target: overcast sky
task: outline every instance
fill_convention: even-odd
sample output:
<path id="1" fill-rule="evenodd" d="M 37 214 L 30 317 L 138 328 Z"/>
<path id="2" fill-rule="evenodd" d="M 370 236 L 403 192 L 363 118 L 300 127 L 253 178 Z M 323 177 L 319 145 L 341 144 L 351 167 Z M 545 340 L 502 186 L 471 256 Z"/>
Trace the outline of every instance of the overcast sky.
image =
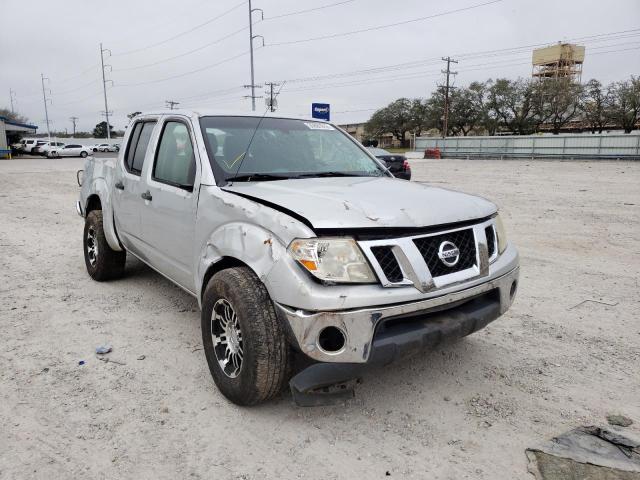
<path id="1" fill-rule="evenodd" d="M 365 121 L 374 110 L 399 97 L 424 97 L 442 81 L 440 56 L 458 57 L 456 85 L 498 77 L 528 77 L 531 73 L 531 45 L 577 40 L 587 48 L 582 80 L 597 78 L 606 83 L 640 74 L 640 0 L 503 0 L 492 3 L 488 0 L 394 0 L 253 0 L 253 7 L 264 9 L 264 21 L 254 12 L 254 35 L 263 35 L 266 47 L 255 50 L 256 83 L 287 80 L 279 95 L 279 111 L 309 114 L 311 101 L 331 103 L 332 120 L 340 123 Z M 100 120 L 104 105 L 100 72 L 99 42 L 113 53 L 104 60 L 113 67 L 107 92 L 115 128 L 122 129 L 127 123 L 126 113 L 163 107 L 165 100 L 179 101 L 184 107 L 250 111 L 250 100 L 241 97 L 250 93 L 240 87 L 250 83 L 248 45 L 248 4 L 236 0 L 102 0 L 1 0 L 0 57 L 0 106 L 9 107 L 9 89 L 15 91 L 15 109 L 46 132 L 40 74 L 50 78 L 45 87 L 51 90 L 49 112 L 53 130 L 71 130 L 70 116 L 79 117 L 78 130 L 91 130 Z M 349 35 L 339 34 L 417 19 L 421 20 Z M 401 65 L 355 76 L 351 72 Z M 334 38 L 288 43 L 337 34 Z M 264 112 L 264 100 L 259 98 L 257 111 Z M 302 13 L 295 12 L 331 5 L 335 6 Z M 350 74 L 327 79 L 327 75 Z M 503 50 L 526 46 L 514 52 Z M 260 37 L 255 47 L 263 46 Z"/>

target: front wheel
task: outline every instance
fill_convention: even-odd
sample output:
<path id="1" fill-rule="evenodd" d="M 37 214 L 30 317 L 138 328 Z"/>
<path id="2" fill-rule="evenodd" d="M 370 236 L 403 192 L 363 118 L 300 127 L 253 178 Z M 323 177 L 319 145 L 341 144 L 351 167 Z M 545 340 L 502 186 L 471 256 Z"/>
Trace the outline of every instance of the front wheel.
<path id="1" fill-rule="evenodd" d="M 103 215 L 101 210 L 93 210 L 86 217 L 84 230 L 83 241 L 85 262 L 87 271 L 92 278 L 97 281 L 102 281 L 119 278 L 123 275 L 126 259 L 126 254 L 125 250 L 119 251 L 112 250 L 105 237 L 103 226 Z"/>
<path id="2" fill-rule="evenodd" d="M 201 317 L 204 351 L 211 374 L 218 388 L 224 396 L 234 403 L 243 406 L 254 405 L 272 398 L 281 391 L 288 378 L 290 354 L 284 329 L 278 318 L 266 288 L 253 271 L 246 267 L 224 269 L 213 276 L 204 293 Z"/>
<path id="3" fill-rule="evenodd" d="M 88 156 L 87 152 L 83 151 L 80 154 L 80 155 L 82 158 L 86 158 Z"/>

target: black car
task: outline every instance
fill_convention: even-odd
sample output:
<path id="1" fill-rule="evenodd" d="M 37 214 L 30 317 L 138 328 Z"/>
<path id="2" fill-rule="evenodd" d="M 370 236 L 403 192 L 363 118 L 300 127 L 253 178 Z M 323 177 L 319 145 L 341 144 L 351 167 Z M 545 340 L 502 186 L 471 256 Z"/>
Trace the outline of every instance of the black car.
<path id="1" fill-rule="evenodd" d="M 369 147 L 368 149 L 374 156 L 380 160 L 382 160 L 392 174 L 396 177 L 401 179 L 410 180 L 411 178 L 411 171 L 410 166 L 405 156 L 398 154 L 394 154 L 380 148 Z"/>

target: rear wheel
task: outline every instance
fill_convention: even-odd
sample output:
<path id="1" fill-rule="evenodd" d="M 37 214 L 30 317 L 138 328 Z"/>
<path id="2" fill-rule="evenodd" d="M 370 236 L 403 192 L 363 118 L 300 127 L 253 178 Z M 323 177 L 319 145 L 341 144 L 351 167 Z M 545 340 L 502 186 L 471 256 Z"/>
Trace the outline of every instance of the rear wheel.
<path id="1" fill-rule="evenodd" d="M 93 210 L 86 216 L 83 240 L 84 254 L 87 271 L 92 278 L 97 281 L 102 281 L 119 278 L 123 275 L 126 261 L 126 251 L 116 251 L 111 248 L 105 238 L 103 226 L 103 216 L 101 210 Z"/>
<path id="2" fill-rule="evenodd" d="M 254 405 L 269 399 L 281 391 L 287 380 L 289 372 L 290 353 L 284 329 L 277 317 L 274 307 L 264 285 L 247 266 L 223 270 L 212 277 L 204 293 L 201 317 L 204 349 L 209 368 L 215 383 L 223 395 L 237 405 Z"/>

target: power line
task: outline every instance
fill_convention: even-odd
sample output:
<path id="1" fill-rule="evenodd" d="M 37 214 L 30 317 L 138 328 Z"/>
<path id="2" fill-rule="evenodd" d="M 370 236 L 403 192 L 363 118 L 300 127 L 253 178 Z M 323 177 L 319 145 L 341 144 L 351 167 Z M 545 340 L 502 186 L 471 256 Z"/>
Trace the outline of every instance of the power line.
<path id="1" fill-rule="evenodd" d="M 281 18 L 302 14 L 311 12 L 321 10 L 354 2 L 356 0 L 344 0 L 334 3 L 330 4 L 312 8 L 301 10 L 291 12 L 277 15 L 265 18 L 264 21 L 268 21 Z"/>
<path id="2" fill-rule="evenodd" d="M 436 14 L 415 18 L 393 23 L 345 32 L 325 35 L 303 39 L 278 42 L 269 44 L 266 46 L 279 46 L 303 43 L 321 40 L 337 38 L 348 36 L 399 26 L 431 19 L 466 11 L 502 2 L 503 0 L 492 0 L 490 1 L 461 8 L 443 12 Z"/>
<path id="3" fill-rule="evenodd" d="M 165 103 L 169 108 L 170 110 L 174 110 L 174 108 L 175 106 L 180 104 L 181 103 L 176 101 L 170 100 L 166 100 Z"/>
<path id="4" fill-rule="evenodd" d="M 128 55 L 159 46 L 167 43 L 190 33 L 214 22 L 222 18 L 247 3 L 247 0 L 245 0 L 224 12 L 189 29 L 172 36 L 164 40 L 147 45 L 147 46 L 123 52 L 117 53 L 113 56 L 123 56 Z"/>
<path id="5" fill-rule="evenodd" d="M 132 87 L 152 84 L 166 81 L 174 79 L 179 78 L 193 74 L 198 73 L 241 57 L 247 55 L 250 51 L 244 51 L 244 52 L 222 60 L 218 62 L 213 63 L 194 70 L 171 76 L 149 81 L 129 84 L 117 84 L 116 87 Z"/>
<path id="6" fill-rule="evenodd" d="M 287 82 L 292 83 L 309 82 L 327 79 L 383 73 L 388 71 L 392 71 L 415 68 L 431 64 L 436 64 L 441 61 L 439 57 L 434 58 L 388 65 L 338 73 L 288 79 Z M 525 53 L 515 50 L 522 50 L 526 49 L 529 54 L 531 48 L 549 44 L 549 41 L 544 43 L 539 43 L 505 49 L 500 49 L 456 54 L 457 58 L 470 59 Z M 582 39 L 608 36 L 611 37 L 620 33 L 635 32 L 639 32 L 631 36 L 640 35 L 640 29 L 618 32 L 614 32 L 586 37 L 580 37 L 568 40 L 571 41 L 579 41 Z M 611 40 L 613 38 L 601 38 L 592 41 L 595 42 Z"/>
<path id="7" fill-rule="evenodd" d="M 217 44 L 248 29 L 250 27 L 243 27 L 229 34 L 219 38 L 213 41 L 201 46 L 183 53 L 166 58 L 150 63 L 138 66 L 115 69 L 115 72 L 136 70 L 146 68 L 164 63 L 180 58 L 187 56 Z"/>

